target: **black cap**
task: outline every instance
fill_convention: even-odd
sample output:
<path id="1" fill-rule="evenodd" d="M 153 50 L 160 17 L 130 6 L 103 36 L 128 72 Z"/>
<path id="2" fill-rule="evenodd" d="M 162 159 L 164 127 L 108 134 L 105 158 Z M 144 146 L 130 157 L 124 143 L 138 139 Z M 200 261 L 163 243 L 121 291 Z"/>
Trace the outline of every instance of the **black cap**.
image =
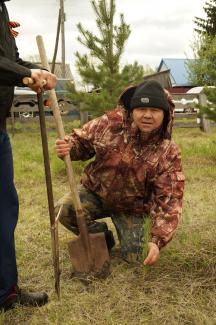
<path id="1" fill-rule="evenodd" d="M 136 87 L 136 89 L 131 99 L 130 104 L 130 108 L 131 110 L 135 108 L 142 107 L 152 107 L 159 108 L 167 112 L 169 110 L 168 103 L 165 93 L 163 88 L 159 82 L 155 80 L 150 80 L 144 82 Z"/>

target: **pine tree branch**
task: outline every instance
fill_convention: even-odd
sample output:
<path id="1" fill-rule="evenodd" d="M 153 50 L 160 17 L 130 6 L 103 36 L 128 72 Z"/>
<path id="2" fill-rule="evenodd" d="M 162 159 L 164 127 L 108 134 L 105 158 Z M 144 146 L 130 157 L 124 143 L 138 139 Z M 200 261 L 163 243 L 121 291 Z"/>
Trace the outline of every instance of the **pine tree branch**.
<path id="1" fill-rule="evenodd" d="M 92 89 L 99 88 L 101 93 L 93 93 L 80 96 L 77 93 L 77 98 L 82 101 L 83 104 L 87 110 L 94 110 L 95 114 L 100 113 L 105 110 L 114 108 L 117 102 L 119 95 L 126 86 L 132 82 L 140 82 L 141 76 L 143 73 L 143 68 L 136 64 L 127 67 L 120 72 L 120 61 L 124 48 L 126 42 L 130 34 L 130 27 L 125 23 L 123 15 L 120 15 L 120 25 L 114 25 L 115 5 L 115 0 L 96 0 L 91 2 L 96 17 L 97 35 L 84 28 L 80 22 L 77 26 L 79 33 L 78 41 L 89 50 L 89 55 L 82 55 L 76 52 L 76 65 L 79 73 L 85 85 L 90 85 Z"/>

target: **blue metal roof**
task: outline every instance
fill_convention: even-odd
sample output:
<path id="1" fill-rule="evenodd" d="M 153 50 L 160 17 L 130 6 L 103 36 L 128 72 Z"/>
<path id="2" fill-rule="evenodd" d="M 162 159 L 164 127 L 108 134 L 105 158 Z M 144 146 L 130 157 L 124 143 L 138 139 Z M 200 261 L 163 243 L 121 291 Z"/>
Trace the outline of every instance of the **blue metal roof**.
<path id="1" fill-rule="evenodd" d="M 167 58 L 163 58 L 160 63 L 159 67 L 158 68 L 158 72 L 170 69 L 170 74 L 172 86 L 191 86 L 189 79 L 188 67 L 187 66 L 188 62 L 192 61 L 194 59 L 181 59 Z"/>

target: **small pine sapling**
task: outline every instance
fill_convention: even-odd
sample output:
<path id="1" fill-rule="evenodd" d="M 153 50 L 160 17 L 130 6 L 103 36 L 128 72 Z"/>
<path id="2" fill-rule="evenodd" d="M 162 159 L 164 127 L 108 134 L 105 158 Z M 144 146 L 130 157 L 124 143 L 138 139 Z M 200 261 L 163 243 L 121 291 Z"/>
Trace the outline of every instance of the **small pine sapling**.
<path id="1" fill-rule="evenodd" d="M 142 257 L 143 261 L 145 260 L 148 254 L 149 248 L 149 243 L 151 238 L 151 234 L 152 222 L 150 216 L 146 216 L 148 217 L 145 217 L 143 225 L 143 240 Z"/>

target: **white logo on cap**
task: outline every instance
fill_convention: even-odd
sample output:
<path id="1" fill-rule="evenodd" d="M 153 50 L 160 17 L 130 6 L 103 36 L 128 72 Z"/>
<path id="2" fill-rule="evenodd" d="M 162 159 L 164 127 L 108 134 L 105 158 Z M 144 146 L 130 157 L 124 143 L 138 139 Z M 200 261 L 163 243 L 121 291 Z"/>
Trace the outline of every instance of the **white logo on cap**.
<path id="1" fill-rule="evenodd" d="M 150 102 L 149 98 L 145 97 L 146 98 L 142 98 L 140 99 L 142 103 L 149 103 Z"/>

